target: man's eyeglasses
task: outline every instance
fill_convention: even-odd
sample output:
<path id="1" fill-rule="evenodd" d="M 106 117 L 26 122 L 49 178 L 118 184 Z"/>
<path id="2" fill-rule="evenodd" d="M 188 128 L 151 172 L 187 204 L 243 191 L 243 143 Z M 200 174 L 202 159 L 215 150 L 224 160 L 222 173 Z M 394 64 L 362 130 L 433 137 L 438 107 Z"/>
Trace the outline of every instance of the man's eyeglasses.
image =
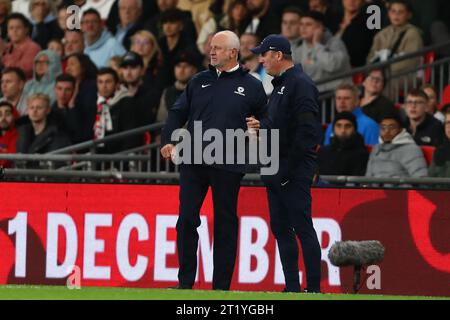
<path id="1" fill-rule="evenodd" d="M 407 100 L 405 104 L 408 105 L 422 105 L 426 103 L 426 101 L 422 100 Z"/>
<path id="2" fill-rule="evenodd" d="M 397 130 L 400 128 L 396 125 L 381 125 L 380 128 L 382 131 L 390 131 Z"/>
<path id="3" fill-rule="evenodd" d="M 368 79 L 373 82 L 376 83 L 381 83 L 383 82 L 383 78 L 376 77 L 372 76 L 369 76 Z"/>

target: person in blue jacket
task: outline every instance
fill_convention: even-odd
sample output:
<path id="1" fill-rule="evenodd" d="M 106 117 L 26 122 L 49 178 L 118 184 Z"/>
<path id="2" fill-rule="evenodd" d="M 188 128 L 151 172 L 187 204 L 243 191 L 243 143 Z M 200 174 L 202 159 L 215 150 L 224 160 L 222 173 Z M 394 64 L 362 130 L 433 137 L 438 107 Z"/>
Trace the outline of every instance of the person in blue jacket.
<path id="1" fill-rule="evenodd" d="M 274 88 L 268 104 L 268 116 L 259 121 L 252 116 L 247 119 L 248 129 L 279 129 L 279 172 L 275 175 L 261 175 L 267 188 L 271 225 L 271 229 L 277 241 L 286 284 L 284 291 L 289 292 L 301 292 L 298 263 L 299 251 L 297 240 L 297 236 L 301 243 L 306 270 L 307 286 L 305 291 L 316 293 L 320 292 L 321 266 L 321 251 L 319 242 L 313 226 L 311 207 L 312 202 L 310 189 L 317 166 L 317 147 L 321 140 L 321 125 L 319 119 L 318 91 L 314 83 L 303 71 L 300 65 L 293 65 L 290 42 L 283 35 L 268 35 L 258 47 L 252 49 L 253 53 L 260 55 L 260 60 L 269 75 L 275 76 L 272 81 Z"/>
<path id="2" fill-rule="evenodd" d="M 262 117 L 266 111 L 267 99 L 261 82 L 252 76 L 238 64 L 239 38 L 232 31 L 221 31 L 214 35 L 211 44 L 211 63 L 208 69 L 197 74 L 191 79 L 183 93 L 169 110 L 167 121 L 161 135 L 161 155 L 168 160 L 174 151 L 176 140 L 172 136 L 175 130 L 185 125 L 192 142 L 202 137 L 196 137 L 199 123 L 203 132 L 213 128 L 225 138 L 227 129 L 246 131 L 246 117 L 253 115 L 258 118 Z M 176 228 L 179 265 L 178 282 L 178 289 L 191 289 L 194 284 L 197 267 L 198 228 L 200 224 L 199 212 L 209 187 L 211 187 L 214 207 L 214 252 L 213 259 L 214 267 L 212 283 L 213 289 L 229 290 L 236 258 L 238 226 L 237 203 L 241 180 L 246 169 L 246 164 L 239 164 L 235 161 L 219 161 L 211 164 L 201 159 L 199 164 L 195 157 L 201 156 L 207 147 L 204 142 L 199 151 L 194 144 L 194 163 L 180 163 L 180 210 Z"/>

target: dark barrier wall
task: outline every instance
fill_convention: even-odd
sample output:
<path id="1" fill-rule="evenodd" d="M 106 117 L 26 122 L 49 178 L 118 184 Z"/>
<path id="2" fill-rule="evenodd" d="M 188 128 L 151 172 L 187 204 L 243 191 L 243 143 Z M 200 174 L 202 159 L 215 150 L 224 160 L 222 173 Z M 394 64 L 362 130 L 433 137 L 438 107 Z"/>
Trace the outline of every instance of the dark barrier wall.
<path id="1" fill-rule="evenodd" d="M 0 284 L 50 284 L 92 286 L 163 287 L 173 286 L 177 280 L 176 236 L 175 227 L 178 209 L 178 186 L 134 185 L 1 183 L 0 191 Z M 379 294 L 426 295 L 450 296 L 450 192 L 424 191 L 400 191 L 345 189 L 314 189 L 313 220 L 322 246 L 322 291 L 327 292 L 352 292 L 352 268 L 334 268 L 327 259 L 328 250 L 336 240 L 380 240 L 386 248 L 385 259 L 379 266 L 372 266 L 363 271 L 361 293 Z M 235 290 L 280 291 L 283 287 L 283 278 L 275 242 L 271 234 L 265 189 L 260 187 L 243 187 L 240 194 L 239 205 L 240 226 L 239 235 L 239 254 L 232 286 Z M 201 211 L 202 225 L 199 229 L 199 267 L 196 288 L 210 288 L 212 276 L 212 201 L 209 193 Z M 302 273 L 303 283 L 306 276 Z"/>

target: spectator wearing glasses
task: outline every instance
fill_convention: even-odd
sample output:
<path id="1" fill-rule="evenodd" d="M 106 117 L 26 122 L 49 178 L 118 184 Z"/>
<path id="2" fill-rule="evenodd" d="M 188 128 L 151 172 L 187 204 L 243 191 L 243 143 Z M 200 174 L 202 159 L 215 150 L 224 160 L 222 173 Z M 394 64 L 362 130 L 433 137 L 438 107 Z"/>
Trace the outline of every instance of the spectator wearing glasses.
<path id="1" fill-rule="evenodd" d="M 391 113 L 395 108 L 394 103 L 389 99 L 383 95 L 383 91 L 385 87 L 385 75 L 382 69 L 374 69 L 369 71 L 363 83 L 364 90 L 360 105 L 364 114 L 368 116 L 374 120 L 378 123 L 380 123 L 382 117 L 388 113 Z"/>
<path id="2" fill-rule="evenodd" d="M 407 96 L 405 106 L 407 118 L 407 131 L 411 134 L 418 145 L 425 145 L 438 147 L 444 140 L 444 136 L 441 122 L 435 118 L 431 114 L 427 113 L 428 96 L 421 89 L 410 91 Z"/>
<path id="3" fill-rule="evenodd" d="M 366 177 L 423 177 L 427 176 L 427 165 L 423 154 L 420 148 L 418 147 L 413 138 L 403 127 L 401 119 L 397 112 L 390 115 L 387 115 L 382 118 L 380 126 L 380 133 L 379 144 L 375 145 L 370 155 L 367 167 Z"/>
<path id="4" fill-rule="evenodd" d="M 443 177 L 450 178 L 450 106 L 449 104 L 444 112 L 445 116 L 444 127 L 445 125 L 445 142 L 441 146 L 437 148 L 434 154 L 432 163 L 429 169 L 429 177 Z"/>

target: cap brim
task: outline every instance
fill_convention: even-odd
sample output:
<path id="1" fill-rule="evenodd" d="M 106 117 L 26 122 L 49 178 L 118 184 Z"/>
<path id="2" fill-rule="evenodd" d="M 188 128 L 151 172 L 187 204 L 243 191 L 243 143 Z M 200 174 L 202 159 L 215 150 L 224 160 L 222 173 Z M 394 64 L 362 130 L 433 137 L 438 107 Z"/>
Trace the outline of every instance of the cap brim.
<path id="1" fill-rule="evenodd" d="M 263 47 L 259 46 L 251 49 L 250 50 L 253 54 L 257 54 L 257 55 L 261 54 L 265 52 L 262 48 Z"/>

